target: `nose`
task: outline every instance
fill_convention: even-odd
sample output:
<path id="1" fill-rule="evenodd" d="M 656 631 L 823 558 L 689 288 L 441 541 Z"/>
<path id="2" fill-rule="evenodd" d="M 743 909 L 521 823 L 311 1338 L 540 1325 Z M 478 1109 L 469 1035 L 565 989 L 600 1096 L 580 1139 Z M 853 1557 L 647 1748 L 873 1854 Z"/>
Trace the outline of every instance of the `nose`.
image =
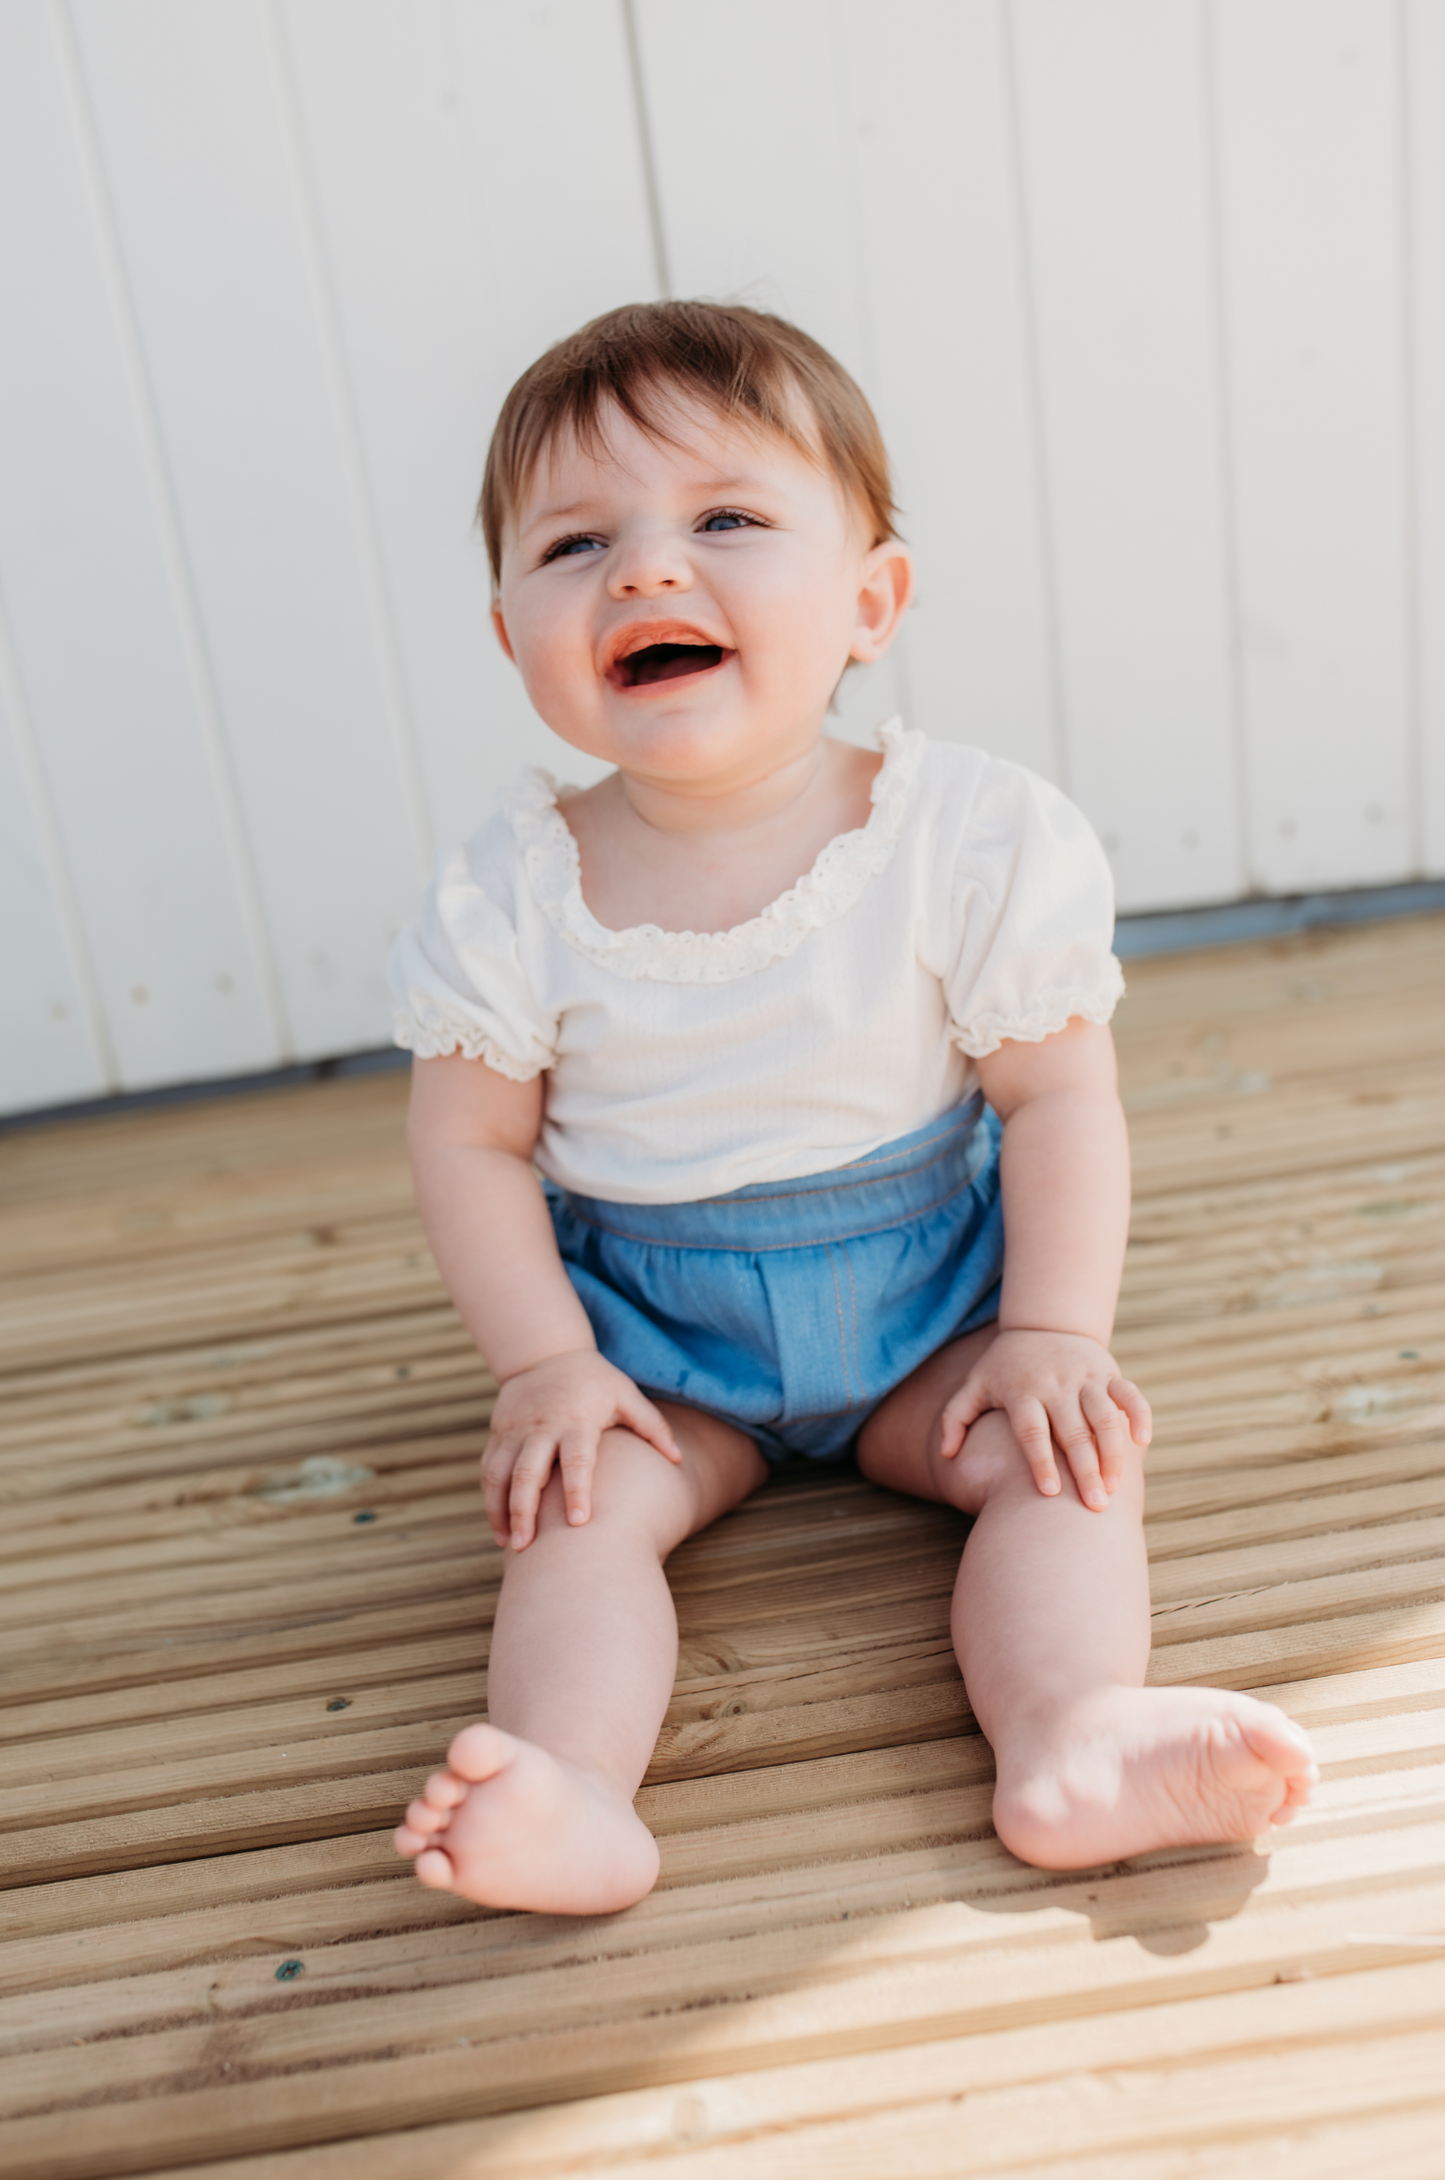
<path id="1" fill-rule="evenodd" d="M 609 593 L 616 599 L 641 599 L 683 592 L 691 588 L 691 570 L 680 540 L 664 529 L 634 532 L 619 540 L 609 575 Z"/>

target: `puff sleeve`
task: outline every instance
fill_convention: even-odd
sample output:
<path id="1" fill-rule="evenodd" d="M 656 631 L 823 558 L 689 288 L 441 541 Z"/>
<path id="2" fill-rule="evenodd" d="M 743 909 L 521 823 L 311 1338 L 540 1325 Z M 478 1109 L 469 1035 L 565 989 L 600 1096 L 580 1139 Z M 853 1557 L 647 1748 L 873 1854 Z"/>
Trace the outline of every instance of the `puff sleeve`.
<path id="1" fill-rule="evenodd" d="M 512 1081 L 528 1082 L 555 1063 L 558 1024 L 533 995 L 522 963 L 503 834 L 495 823 L 472 841 L 444 854 L 418 920 L 398 937 L 390 953 L 389 974 L 396 1042 L 421 1058 L 458 1054 L 482 1061 Z"/>
<path id="2" fill-rule="evenodd" d="M 955 854 L 951 874 L 950 959 L 943 972 L 952 1036 L 965 1055 L 983 1058 L 1006 1041 L 1039 1042 L 1076 1017 L 1107 1023 L 1124 989 L 1122 971 L 1111 950 L 1114 920 L 1113 879 L 1103 851 L 1087 820 L 1058 789 L 1019 766 L 995 760 L 988 763 Z"/>

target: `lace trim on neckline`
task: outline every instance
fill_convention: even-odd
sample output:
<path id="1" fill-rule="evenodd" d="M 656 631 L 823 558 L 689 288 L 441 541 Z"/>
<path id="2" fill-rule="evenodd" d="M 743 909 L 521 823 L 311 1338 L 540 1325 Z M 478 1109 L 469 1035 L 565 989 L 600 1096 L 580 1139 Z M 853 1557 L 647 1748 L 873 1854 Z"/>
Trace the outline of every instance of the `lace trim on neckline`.
<path id="1" fill-rule="evenodd" d="M 896 717 L 877 730 L 884 760 L 870 790 L 871 810 L 866 826 L 834 837 L 822 848 L 809 872 L 749 921 L 721 933 L 670 932 L 648 924 L 613 931 L 597 920 L 582 898 L 578 846 L 558 806 L 562 790 L 548 772 L 529 768 L 502 801 L 520 847 L 532 894 L 555 930 L 579 952 L 624 978 L 680 983 L 721 982 L 740 978 L 792 953 L 811 932 L 844 916 L 892 858 L 925 742 L 920 731 L 906 732 Z"/>

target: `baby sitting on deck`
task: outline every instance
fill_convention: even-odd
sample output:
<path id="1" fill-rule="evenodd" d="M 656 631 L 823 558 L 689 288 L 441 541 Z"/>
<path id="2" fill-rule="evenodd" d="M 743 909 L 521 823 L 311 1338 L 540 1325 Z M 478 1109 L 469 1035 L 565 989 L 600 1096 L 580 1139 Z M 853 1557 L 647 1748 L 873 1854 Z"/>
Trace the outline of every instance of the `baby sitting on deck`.
<path id="1" fill-rule="evenodd" d="M 1149 1406 L 1108 1352 L 1128 1220 L 1128 1152 L 1108 1022 L 1120 992 L 1108 867 L 1086 821 L 1057 790 L 1017 766 L 887 724 L 870 752 L 824 735 L 830 699 L 849 661 L 880 658 L 910 602 L 911 559 L 896 534 L 886 453 L 864 395 L 830 355 L 790 324 L 742 307 L 665 302 L 614 311 L 542 356 L 508 395 L 489 454 L 480 510 L 496 582 L 495 630 L 551 729 L 616 769 L 580 793 L 527 774 L 489 824 L 450 857 L 393 962 L 399 1040 L 416 1054 L 409 1135 L 422 1220 L 451 1295 L 501 1385 L 481 1480 L 506 1565 L 489 1668 L 489 1722 L 465 1728 L 395 1835 L 423 1882 L 499 1907 L 600 1914 L 636 1902 L 656 1881 L 659 1850 L 632 1807 L 673 1687 L 678 1635 L 663 1563 L 676 1545 L 762 1485 L 771 1459 L 856 1457 L 866 1477 L 974 1516 L 954 1592 L 953 1639 L 974 1712 L 998 1760 L 993 1819 L 1002 1842 L 1028 1863 L 1075 1869 L 1169 1846 L 1250 1838 L 1302 1805 L 1317 1774 L 1305 1736 L 1270 1704 L 1218 1689 L 1145 1687 L 1150 1599 L 1141 1517 Z"/>

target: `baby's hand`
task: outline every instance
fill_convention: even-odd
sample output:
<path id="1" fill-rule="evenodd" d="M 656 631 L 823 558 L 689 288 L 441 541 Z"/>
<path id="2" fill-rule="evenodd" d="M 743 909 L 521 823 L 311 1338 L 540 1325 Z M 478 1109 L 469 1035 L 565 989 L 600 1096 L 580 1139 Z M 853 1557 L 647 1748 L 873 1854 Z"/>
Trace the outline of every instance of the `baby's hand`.
<path id="1" fill-rule="evenodd" d="M 1138 1387 L 1121 1376 L 1109 1351 L 1089 1337 L 1048 1331 L 1007 1330 L 1000 1333 L 943 1411 L 941 1453 L 951 1459 L 961 1450 L 969 1427 L 987 1410 L 1005 1411 L 1041 1493 L 1055 1496 L 1061 1488 L 1054 1456 L 1055 1443 L 1062 1449 L 1085 1505 L 1102 1511 L 1119 1482 L 1129 1436 L 1141 1447 L 1148 1444 L 1152 1430 L 1151 1409 Z"/>
<path id="2" fill-rule="evenodd" d="M 590 1517 L 590 1488 L 601 1434 L 610 1427 L 623 1425 L 654 1446 L 668 1460 L 680 1464 L 682 1455 L 663 1415 L 626 1375 L 591 1349 L 556 1354 L 507 1380 L 500 1389 L 493 1415 L 490 1441 L 482 1462 L 482 1484 L 487 1512 L 497 1543 L 521 1550 L 534 1538 L 539 1501 L 555 1459 L 560 1465 L 569 1524 L 584 1525 Z"/>

